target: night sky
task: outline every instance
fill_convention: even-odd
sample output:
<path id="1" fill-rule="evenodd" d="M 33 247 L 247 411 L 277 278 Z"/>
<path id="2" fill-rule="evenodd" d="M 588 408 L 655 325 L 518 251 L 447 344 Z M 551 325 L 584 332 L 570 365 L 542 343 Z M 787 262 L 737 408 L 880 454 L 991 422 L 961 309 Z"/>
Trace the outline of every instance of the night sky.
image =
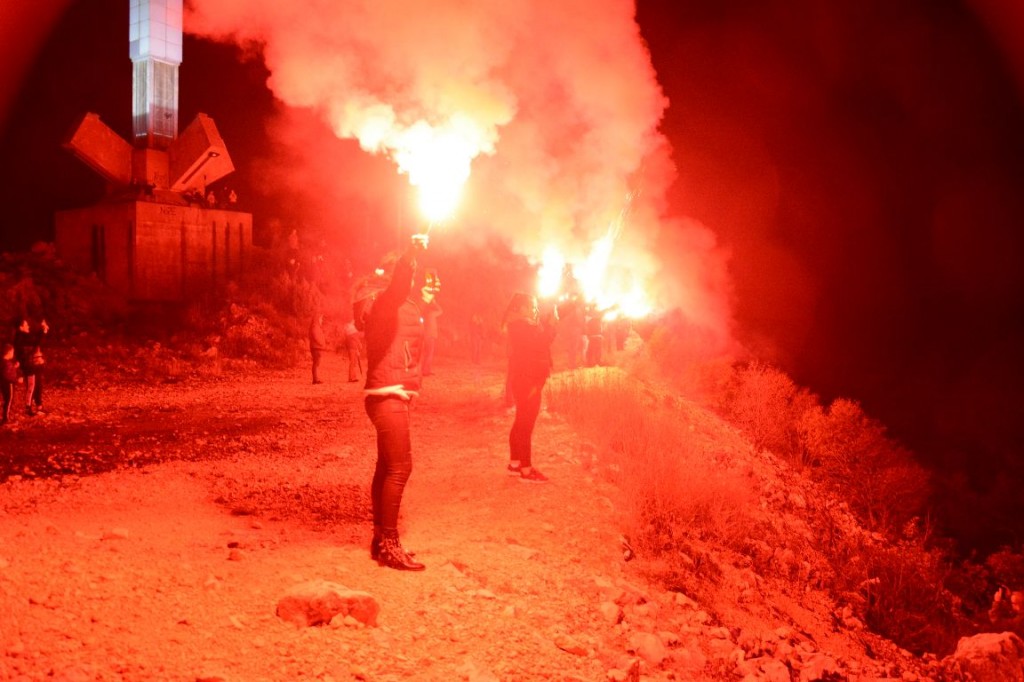
<path id="1" fill-rule="evenodd" d="M 1024 14 L 1008 2 L 905 0 L 655 2 L 640 0 L 637 15 L 660 83 L 671 102 L 661 128 L 672 142 L 678 177 L 669 196 L 673 213 L 695 219 L 711 229 L 729 253 L 737 337 L 827 399 L 843 396 L 855 399 L 940 472 L 961 471 L 981 497 L 1002 479 L 1024 482 L 1024 359 L 1024 243 L 1024 110 L 1021 93 L 1024 59 L 1011 48 L 1024 37 Z M 52 239 L 52 210 L 88 204 L 103 191 L 96 177 L 58 145 L 80 114 L 92 110 L 125 136 L 130 128 L 131 65 L 126 54 L 128 0 L 48 0 L 11 26 L 12 7 L 0 8 L 0 39 L 11 49 L 0 87 L 0 198 L 7 207 L 0 247 L 20 250 L 38 239 Z M 240 170 L 232 177 L 259 218 L 261 203 L 280 200 L 260 183 L 258 166 L 244 164 L 268 144 L 262 121 L 274 108 L 259 64 L 239 65 L 233 48 L 187 38 L 181 74 L 182 126 L 200 110 L 214 117 Z"/>
<path id="2" fill-rule="evenodd" d="M 855 397 L 926 461 L 945 471 L 965 471 L 980 498 L 1009 480 L 1022 481 L 1024 345 L 1024 268 L 1024 115 L 1013 55 L 1002 54 L 980 17 L 960 2 L 721 2 L 677 10 L 674 21 L 645 21 L 644 2 L 639 13 L 661 82 L 673 100 L 664 128 L 674 143 L 680 178 L 673 198 L 676 209 L 708 223 L 731 249 L 737 316 L 746 339 L 825 397 Z M 1018 39 L 1024 31 L 1024 15 L 1001 28 Z M 985 516 L 976 508 L 969 523 L 986 524 Z"/>

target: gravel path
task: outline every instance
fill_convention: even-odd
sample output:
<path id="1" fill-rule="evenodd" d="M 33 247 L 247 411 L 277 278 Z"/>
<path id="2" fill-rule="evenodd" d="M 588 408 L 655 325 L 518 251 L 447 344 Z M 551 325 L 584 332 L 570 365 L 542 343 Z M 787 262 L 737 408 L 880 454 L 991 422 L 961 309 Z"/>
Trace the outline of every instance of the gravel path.
<path id="1" fill-rule="evenodd" d="M 302 371 L 260 373 L 247 379 L 160 385 L 116 391 L 49 391 L 50 414 L 18 422 L 1 443 L 18 443 L 23 469 L 45 468 L 44 460 L 69 473 L 101 461 L 114 469 L 97 475 L 10 478 L 0 492 L 0 679 L 90 680 L 298 680 L 605 679 L 616 634 L 601 608 L 601 591 L 621 578 L 624 565 L 613 513 L 612 490 L 585 475 L 572 434 L 556 420 L 542 415 L 536 435 L 537 464 L 553 479 L 546 485 L 524 484 L 504 472 L 511 415 L 500 403 L 502 375 L 497 368 L 471 369 L 443 366 L 429 381 L 414 413 L 414 470 L 403 505 L 402 539 L 429 568 L 416 575 L 380 568 L 368 559 L 368 482 L 372 469 L 374 434 L 362 410 L 359 386 L 341 380 L 309 386 Z M 381 605 L 378 626 L 340 625 L 299 629 L 275 616 L 276 602 L 291 586 L 317 578 L 371 593 Z M 325 367 L 327 377 L 344 375 L 336 357 Z"/>

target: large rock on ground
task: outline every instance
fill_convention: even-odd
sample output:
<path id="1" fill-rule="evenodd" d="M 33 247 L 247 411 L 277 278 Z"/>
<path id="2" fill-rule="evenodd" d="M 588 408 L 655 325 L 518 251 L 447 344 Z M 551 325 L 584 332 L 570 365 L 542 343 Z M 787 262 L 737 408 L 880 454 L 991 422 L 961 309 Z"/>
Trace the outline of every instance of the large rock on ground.
<path id="1" fill-rule="evenodd" d="M 335 616 L 349 616 L 368 626 L 375 626 L 379 609 L 379 605 L 373 596 L 365 592 L 351 590 L 341 585 L 321 580 L 315 580 L 299 584 L 288 590 L 278 603 L 276 612 L 279 617 L 300 627 L 305 627 L 330 623 Z"/>
<path id="2" fill-rule="evenodd" d="M 1005 682 L 1009 680 L 1024 680 L 1024 640 L 1012 632 L 984 633 L 960 639 L 955 652 L 944 660 L 947 667 L 969 674 L 975 682 Z"/>

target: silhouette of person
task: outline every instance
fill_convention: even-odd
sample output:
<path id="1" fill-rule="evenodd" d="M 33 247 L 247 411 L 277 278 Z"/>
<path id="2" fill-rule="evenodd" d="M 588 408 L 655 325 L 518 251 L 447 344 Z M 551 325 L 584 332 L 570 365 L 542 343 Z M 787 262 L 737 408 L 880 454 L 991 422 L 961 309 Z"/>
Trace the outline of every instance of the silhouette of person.
<path id="1" fill-rule="evenodd" d="M 421 364 L 423 376 L 432 376 L 433 361 L 438 335 L 438 317 L 444 312 L 436 299 L 437 289 L 427 285 L 421 291 L 421 311 L 424 322 L 424 334 L 422 358 Z"/>
<path id="2" fill-rule="evenodd" d="M 515 418 L 509 435 L 510 459 L 507 469 L 512 474 L 518 474 L 524 482 L 543 482 L 549 479 L 532 465 L 532 434 L 540 412 L 543 389 L 552 367 L 551 346 L 555 336 L 554 313 L 541 320 L 539 313 L 536 298 L 526 293 L 515 293 L 511 299 L 506 312 L 508 335 L 509 361 L 508 381 L 515 403 Z"/>
<path id="3" fill-rule="evenodd" d="M 319 370 L 321 363 L 323 353 L 328 349 L 326 338 L 323 328 L 324 315 L 318 313 L 314 316 L 309 328 L 309 346 L 311 355 L 312 367 L 312 384 L 319 384 L 323 383 L 319 375 Z"/>
<path id="4" fill-rule="evenodd" d="M 14 346 L 9 343 L 5 343 L 0 354 L 0 399 L 2 399 L 2 410 L 0 410 L 0 425 L 4 425 L 9 421 L 11 405 L 13 401 L 14 386 L 19 380 L 18 372 L 19 362 L 14 359 Z"/>
<path id="5" fill-rule="evenodd" d="M 363 370 L 362 351 L 362 332 L 359 331 L 353 319 L 345 325 L 345 341 L 349 364 L 349 373 L 348 378 L 349 382 L 358 382 L 362 377 Z"/>
<path id="6" fill-rule="evenodd" d="M 43 386 L 45 361 L 42 352 L 42 339 L 49 332 L 49 327 L 45 319 L 41 320 L 38 330 L 32 330 L 29 318 L 22 318 L 15 333 L 13 345 L 16 359 L 19 363 L 26 387 L 26 414 L 32 416 L 42 411 L 43 403 Z"/>
<path id="7" fill-rule="evenodd" d="M 398 522 L 403 492 L 412 471 L 410 428 L 410 407 L 422 384 L 420 360 L 423 336 L 423 323 L 417 300 L 411 296 L 417 255 L 427 249 L 427 235 L 414 235 L 410 246 L 395 263 L 387 286 L 374 297 L 366 310 L 367 295 L 356 297 L 361 305 L 356 320 L 363 320 L 367 361 L 367 377 L 365 385 L 365 409 L 377 433 L 377 459 L 371 486 L 374 532 L 371 544 L 371 556 L 379 565 L 400 570 L 419 571 L 426 568 L 403 549 L 399 539 Z"/>

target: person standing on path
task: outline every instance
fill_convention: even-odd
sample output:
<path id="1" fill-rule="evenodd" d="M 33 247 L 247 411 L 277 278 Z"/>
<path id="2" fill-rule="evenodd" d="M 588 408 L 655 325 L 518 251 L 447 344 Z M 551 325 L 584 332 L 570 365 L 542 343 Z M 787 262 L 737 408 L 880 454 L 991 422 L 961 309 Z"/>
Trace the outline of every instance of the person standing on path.
<path id="1" fill-rule="evenodd" d="M 412 470 L 410 427 L 410 407 L 422 384 L 420 360 L 423 338 L 423 322 L 417 298 L 411 297 L 417 256 L 427 248 L 427 234 L 413 235 L 410 246 L 394 265 L 390 280 L 385 289 L 376 295 L 365 314 L 359 311 L 354 319 L 363 321 L 367 362 L 367 377 L 365 385 L 365 408 L 377 434 L 377 459 L 371 486 L 371 495 L 374 529 L 370 555 L 379 565 L 400 570 L 421 571 L 426 567 L 412 558 L 401 546 L 398 530 L 399 513 L 404 490 Z M 358 296 L 364 307 L 368 297 Z"/>
<path id="2" fill-rule="evenodd" d="M 362 334 L 357 327 L 354 320 L 349 320 L 346 324 L 344 330 L 346 347 L 348 359 L 348 378 L 349 382 L 357 382 L 362 378 L 363 368 L 362 351 Z"/>
<path id="3" fill-rule="evenodd" d="M 420 305 L 422 317 L 424 321 L 424 340 L 421 366 L 423 376 L 431 376 L 433 372 L 433 358 L 439 333 L 438 326 L 438 317 L 444 312 L 436 299 L 440 287 L 434 286 L 429 279 L 421 291 L 422 300 Z"/>
<path id="4" fill-rule="evenodd" d="M 509 435 L 510 459 L 507 469 L 512 474 L 518 474 L 524 482 L 544 482 L 549 479 L 532 465 L 532 433 L 541 408 L 543 389 L 552 367 L 551 346 L 555 336 L 554 319 L 540 319 L 536 298 L 526 293 L 515 293 L 512 298 L 506 312 L 509 354 L 508 383 L 515 402 L 515 418 Z"/>
<path id="5" fill-rule="evenodd" d="M 312 367 L 312 384 L 319 384 L 323 383 L 319 376 L 319 370 L 321 363 L 323 353 L 328 349 L 327 346 L 326 336 L 323 329 L 324 315 L 317 313 L 313 318 L 309 328 L 309 346 L 311 355 Z"/>
<path id="6" fill-rule="evenodd" d="M 13 401 L 14 386 L 19 380 L 18 371 L 19 363 L 14 358 L 14 346 L 9 343 L 4 343 L 0 355 L 0 399 L 2 399 L 2 408 L 0 408 L 0 425 L 8 424 L 10 413 L 10 408 Z"/>
<path id="7" fill-rule="evenodd" d="M 27 416 L 33 416 L 42 411 L 43 387 L 43 373 L 45 361 L 42 351 L 42 341 L 50 329 L 45 319 L 41 320 L 38 330 L 33 331 L 28 318 L 22 318 L 14 336 L 14 348 L 15 358 L 19 363 L 26 387 L 25 403 Z"/>

